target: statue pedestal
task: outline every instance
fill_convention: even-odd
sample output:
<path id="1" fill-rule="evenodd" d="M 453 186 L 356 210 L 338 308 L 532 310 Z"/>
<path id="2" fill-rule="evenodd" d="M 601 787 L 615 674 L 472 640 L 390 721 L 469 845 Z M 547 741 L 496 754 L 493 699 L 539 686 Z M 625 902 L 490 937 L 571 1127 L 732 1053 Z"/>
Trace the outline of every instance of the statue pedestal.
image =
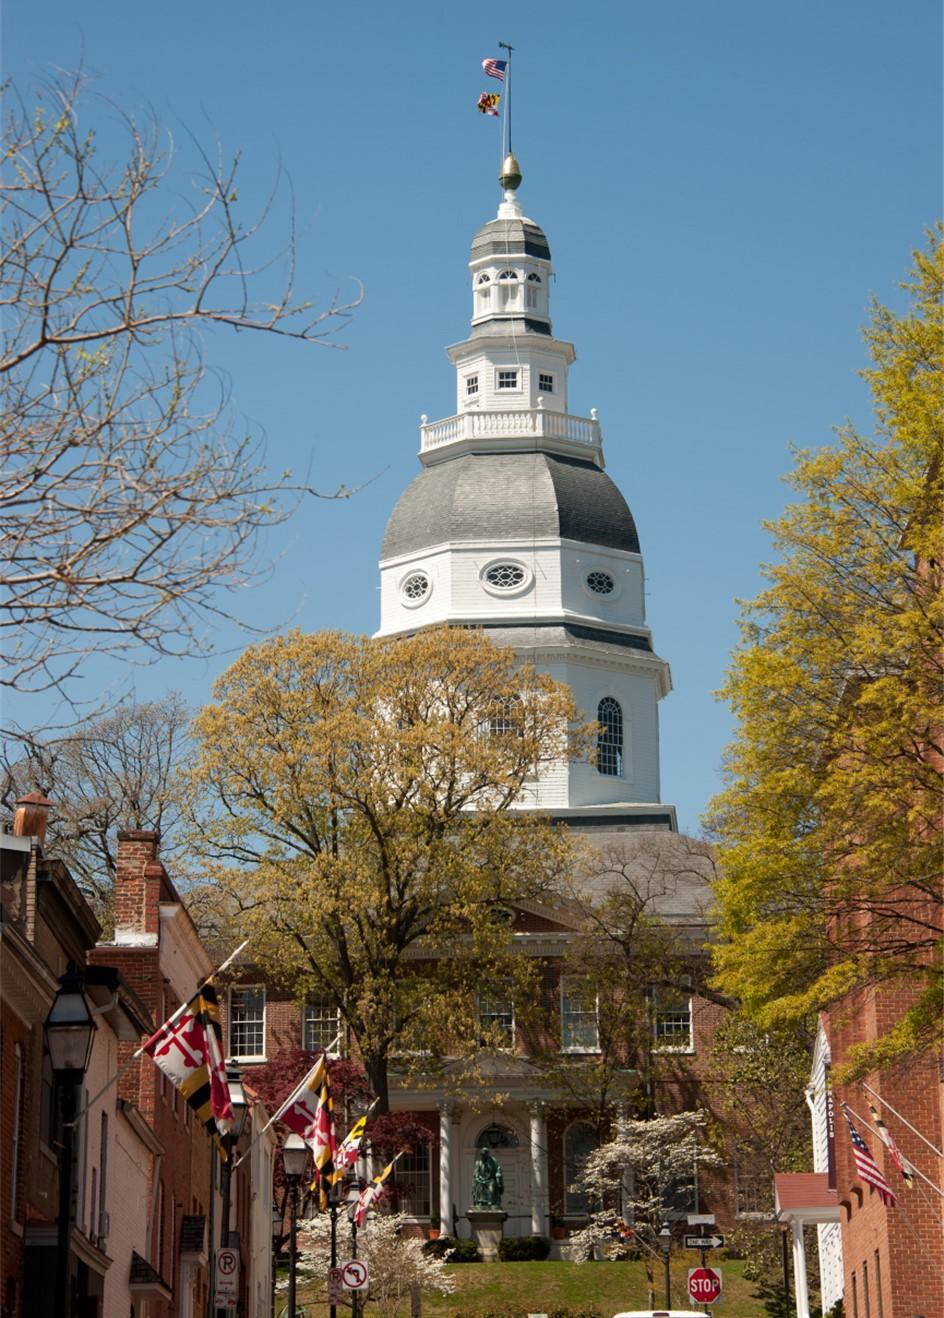
<path id="1" fill-rule="evenodd" d="M 499 1243 L 503 1234 L 503 1225 L 508 1215 L 502 1208 L 469 1208 L 467 1215 L 476 1244 L 482 1256 L 483 1262 L 493 1262 L 497 1260 Z"/>

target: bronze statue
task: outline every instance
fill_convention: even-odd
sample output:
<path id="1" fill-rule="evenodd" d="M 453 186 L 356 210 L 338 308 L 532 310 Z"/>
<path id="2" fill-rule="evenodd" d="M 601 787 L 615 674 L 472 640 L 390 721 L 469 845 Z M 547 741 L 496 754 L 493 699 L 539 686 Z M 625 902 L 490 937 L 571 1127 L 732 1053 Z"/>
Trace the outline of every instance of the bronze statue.
<path id="1" fill-rule="evenodd" d="M 501 1166 L 487 1147 L 483 1147 L 474 1165 L 472 1189 L 473 1208 L 500 1208 L 503 1189 L 503 1180 Z"/>

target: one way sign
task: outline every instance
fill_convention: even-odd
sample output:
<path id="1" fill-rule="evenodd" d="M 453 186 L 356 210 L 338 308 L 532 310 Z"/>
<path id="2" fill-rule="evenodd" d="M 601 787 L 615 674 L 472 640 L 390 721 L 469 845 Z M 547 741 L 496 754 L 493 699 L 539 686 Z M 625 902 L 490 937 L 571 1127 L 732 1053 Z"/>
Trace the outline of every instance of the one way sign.
<path id="1" fill-rule="evenodd" d="M 713 1235 L 684 1235 L 684 1247 L 691 1249 L 714 1249 L 723 1248 L 725 1243 L 725 1236 L 718 1234 Z"/>

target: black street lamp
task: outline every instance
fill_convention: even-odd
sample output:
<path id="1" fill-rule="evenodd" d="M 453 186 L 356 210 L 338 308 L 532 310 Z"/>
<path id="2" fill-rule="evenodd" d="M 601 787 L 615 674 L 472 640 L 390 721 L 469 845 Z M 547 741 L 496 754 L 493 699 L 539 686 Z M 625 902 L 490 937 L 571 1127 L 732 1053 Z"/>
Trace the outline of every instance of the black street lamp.
<path id="1" fill-rule="evenodd" d="M 296 1250 L 298 1190 L 300 1180 L 305 1173 L 308 1159 L 308 1148 L 304 1140 L 296 1133 L 292 1132 L 286 1138 L 282 1147 L 284 1171 L 290 1194 L 289 1290 L 288 1295 L 288 1318 L 296 1318 L 296 1269 L 297 1265 Z"/>
<path id="2" fill-rule="evenodd" d="M 243 1131 L 248 1111 L 248 1105 L 242 1085 L 241 1073 L 235 1064 L 227 1062 L 227 1083 L 232 1111 L 231 1130 L 220 1138 L 226 1155 L 221 1161 L 221 1215 L 220 1248 L 228 1248 L 230 1243 L 231 1188 L 233 1155 Z M 225 1310 L 217 1311 L 225 1315 Z"/>
<path id="3" fill-rule="evenodd" d="M 82 977 L 73 966 L 60 978 L 60 985 L 44 1024 L 45 1041 L 57 1085 L 61 1131 L 59 1154 L 59 1194 L 57 1228 L 57 1254 L 55 1296 L 55 1318 L 69 1318 L 71 1306 L 69 1295 L 69 1263 L 72 1220 L 72 1176 L 77 1092 L 88 1066 L 96 1028 L 84 994 Z"/>
<path id="4" fill-rule="evenodd" d="M 670 1257 L 672 1242 L 671 1229 L 668 1222 L 664 1222 L 657 1238 L 664 1257 L 665 1281 L 665 1305 L 667 1309 L 671 1309 L 671 1286 Z"/>

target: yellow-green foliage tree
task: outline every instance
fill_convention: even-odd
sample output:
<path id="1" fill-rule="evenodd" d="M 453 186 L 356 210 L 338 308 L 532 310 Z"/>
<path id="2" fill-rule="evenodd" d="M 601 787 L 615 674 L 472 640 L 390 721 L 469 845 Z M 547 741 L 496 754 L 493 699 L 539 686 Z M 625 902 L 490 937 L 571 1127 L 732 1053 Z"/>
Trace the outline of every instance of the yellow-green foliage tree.
<path id="1" fill-rule="evenodd" d="M 737 737 L 726 756 L 727 787 L 713 804 L 711 820 L 718 844 L 721 947 L 717 950 L 718 982 L 762 1024 L 789 1023 L 859 987 L 911 981 L 918 989 L 915 1007 L 878 1044 L 856 1059 L 862 1068 L 927 1044 L 940 1026 L 939 991 L 942 725 L 941 494 L 942 396 L 942 230 L 938 228 L 914 259 L 910 308 L 902 316 L 876 303 L 867 335 L 872 365 L 864 372 L 874 398 L 875 434 L 867 438 L 846 426 L 829 449 L 799 453 L 791 483 L 802 498 L 770 526 L 779 558 L 764 570 L 770 585 L 743 611 L 742 638 L 723 691 L 739 721 Z"/>
<path id="2" fill-rule="evenodd" d="M 239 912 L 242 925 L 253 937 L 253 960 L 300 994 L 317 993 L 335 1003 L 357 1042 L 382 1112 L 388 1102 L 388 1064 L 393 1051 L 441 1054 L 462 1039 L 475 1044 L 475 990 L 514 972 L 526 959 L 509 957 L 508 902 L 555 888 L 568 868 L 569 845 L 560 830 L 511 806 L 524 800 L 536 770 L 573 750 L 576 711 L 567 688 L 516 663 L 513 654 L 475 631 L 436 629 L 405 638 L 373 640 L 334 633 L 292 634 L 252 647 L 216 682 L 215 699 L 195 720 L 196 749 L 190 778 L 208 876 Z"/>

